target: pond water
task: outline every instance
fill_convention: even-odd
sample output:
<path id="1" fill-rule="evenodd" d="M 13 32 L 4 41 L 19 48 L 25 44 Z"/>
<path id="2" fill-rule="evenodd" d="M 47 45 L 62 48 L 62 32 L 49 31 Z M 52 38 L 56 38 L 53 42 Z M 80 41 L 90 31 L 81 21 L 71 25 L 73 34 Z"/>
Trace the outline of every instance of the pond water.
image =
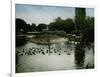
<path id="1" fill-rule="evenodd" d="M 76 44 L 67 44 L 63 42 L 63 43 L 52 44 L 50 45 L 42 45 L 36 44 L 32 42 L 30 42 L 28 41 L 25 45 L 18 47 L 16 47 L 16 72 L 18 73 L 27 72 L 31 72 L 48 71 L 65 70 L 83 69 L 85 69 L 94 68 L 94 48 L 92 46 L 88 46 L 88 47 L 84 45 L 80 44 L 74 45 Z"/>

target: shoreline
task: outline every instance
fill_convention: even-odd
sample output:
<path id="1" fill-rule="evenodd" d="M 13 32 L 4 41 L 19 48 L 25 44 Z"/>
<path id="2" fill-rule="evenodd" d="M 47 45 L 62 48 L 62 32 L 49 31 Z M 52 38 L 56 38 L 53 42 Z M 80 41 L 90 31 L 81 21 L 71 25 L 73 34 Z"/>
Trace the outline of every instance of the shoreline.
<path id="1" fill-rule="evenodd" d="M 34 38 L 27 40 L 32 42 L 33 42 L 33 43 L 45 45 L 53 44 L 56 43 L 54 44 L 59 43 L 66 42 L 65 38 L 63 37 L 59 37 L 61 38 L 48 38 L 50 39 L 44 38 Z"/>

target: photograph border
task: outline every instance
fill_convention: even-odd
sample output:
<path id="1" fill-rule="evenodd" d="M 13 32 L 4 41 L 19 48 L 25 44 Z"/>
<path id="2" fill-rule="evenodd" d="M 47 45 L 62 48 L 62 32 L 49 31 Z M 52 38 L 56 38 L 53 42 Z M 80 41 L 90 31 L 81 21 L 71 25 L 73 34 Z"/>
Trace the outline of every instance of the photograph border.
<path id="1" fill-rule="evenodd" d="M 86 5 L 82 4 L 84 5 L 80 4 L 74 4 L 74 6 L 72 2 L 72 4 L 70 3 L 65 2 L 67 3 L 52 3 L 46 2 L 48 3 L 42 2 L 43 3 L 39 2 L 34 2 L 34 0 L 33 1 L 31 0 L 27 1 L 29 0 L 22 1 L 18 1 L 14 0 L 16 1 L 13 0 L 12 3 L 11 7 L 12 5 L 12 27 L 11 28 L 12 32 L 11 30 L 12 35 L 11 33 L 12 37 L 12 64 L 11 62 L 12 69 L 11 67 L 12 71 L 11 69 L 12 76 L 18 77 L 22 77 L 22 76 L 26 77 L 29 76 L 29 77 L 33 76 L 37 75 L 35 76 L 39 75 L 42 76 L 40 74 L 44 75 L 49 74 L 53 74 L 53 75 L 58 73 L 63 74 L 69 74 L 73 73 L 73 74 L 77 73 L 81 73 L 81 72 L 85 73 L 89 72 L 93 72 L 97 71 L 96 65 L 96 61 L 95 64 L 95 68 L 94 69 L 90 69 L 84 70 L 86 69 L 76 70 L 67 70 L 61 71 L 63 70 L 59 71 L 55 71 L 45 72 L 47 71 L 43 72 L 35 72 L 31 73 L 33 72 L 29 73 L 15 73 L 15 5 L 18 4 L 24 4 L 39 5 L 51 6 L 55 6 L 70 7 L 81 7 L 90 8 L 94 8 L 94 15 L 95 13 L 95 6 L 93 5 L 88 5 L 84 4 Z"/>

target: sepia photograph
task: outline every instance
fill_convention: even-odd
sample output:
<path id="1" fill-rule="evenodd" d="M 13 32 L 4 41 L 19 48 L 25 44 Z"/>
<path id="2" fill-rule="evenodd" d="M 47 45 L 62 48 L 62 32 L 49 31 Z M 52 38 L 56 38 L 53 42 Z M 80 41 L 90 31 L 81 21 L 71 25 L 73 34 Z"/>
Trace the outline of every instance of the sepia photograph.
<path id="1" fill-rule="evenodd" d="M 95 63 L 94 59 L 95 53 L 95 48 L 94 42 L 95 44 L 94 33 L 95 27 L 94 22 L 95 24 L 94 8 L 76 7 L 60 6 L 52 6 L 42 5 L 22 4 L 15 4 L 15 72 L 18 73 L 38 72 L 51 71 L 71 70 L 79 70 L 83 69 L 85 70 L 90 69 L 94 69 L 95 67 Z"/>

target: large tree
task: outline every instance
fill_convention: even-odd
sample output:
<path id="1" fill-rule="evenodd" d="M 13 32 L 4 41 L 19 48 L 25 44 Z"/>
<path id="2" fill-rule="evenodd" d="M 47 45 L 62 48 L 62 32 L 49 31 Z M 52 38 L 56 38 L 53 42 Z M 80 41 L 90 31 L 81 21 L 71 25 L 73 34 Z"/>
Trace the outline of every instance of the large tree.
<path id="1" fill-rule="evenodd" d="M 18 18 L 15 20 L 16 26 L 16 32 L 20 32 L 23 31 L 21 30 L 26 31 L 27 27 L 27 25 L 25 21 L 22 19 Z"/>
<path id="2" fill-rule="evenodd" d="M 86 17 L 86 12 L 85 8 L 76 8 L 75 11 L 75 26 L 77 27 L 74 27 L 78 30 L 79 30 L 83 29 Z"/>

